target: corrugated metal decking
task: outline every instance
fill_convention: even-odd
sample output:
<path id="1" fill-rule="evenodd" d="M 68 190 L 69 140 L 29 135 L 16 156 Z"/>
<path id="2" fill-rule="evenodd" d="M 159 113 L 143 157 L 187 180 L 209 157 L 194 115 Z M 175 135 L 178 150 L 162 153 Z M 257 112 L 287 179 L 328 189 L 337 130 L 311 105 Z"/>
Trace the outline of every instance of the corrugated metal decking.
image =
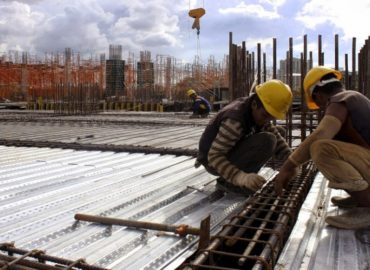
<path id="1" fill-rule="evenodd" d="M 109 227 L 85 222 L 76 224 L 73 217 L 77 212 L 130 219 L 172 224 L 187 224 L 197 228 L 205 216 L 211 214 L 211 225 L 214 231 L 228 215 L 239 209 L 245 198 L 226 195 L 214 189 L 214 178 L 203 170 L 193 168 L 194 160 L 192 157 L 150 154 L 152 155 L 90 151 L 81 151 L 41 148 L 22 148 L 0 146 L 1 155 L 0 160 L 1 171 L 0 182 L 0 242 L 15 242 L 16 247 L 28 250 L 37 249 L 45 250 L 48 254 L 73 260 L 84 258 L 91 264 L 114 269 L 159 269 L 191 247 L 196 248 L 196 237 L 190 235 L 182 238 L 177 235 L 123 228 L 118 226 Z"/>
<path id="2" fill-rule="evenodd" d="M 324 269 L 357 269 L 361 270 L 366 269 L 370 269 L 370 229 L 352 230 L 343 230 L 332 227 L 326 225 L 324 220 L 327 215 L 337 215 L 344 211 L 330 204 L 330 200 L 332 196 L 348 196 L 344 191 L 331 189 L 327 187 L 328 183 L 322 174 L 319 173 L 300 211 L 297 221 L 285 246 L 275 267 L 276 270 L 293 269 L 309 270 Z"/>
<path id="3" fill-rule="evenodd" d="M 87 117 L 71 116 L 58 116 L 41 112 L 27 114 L 0 115 L 0 144 L 9 145 L 42 146 L 42 148 L 30 147 L 0 147 L 0 242 L 15 242 L 15 247 L 23 250 L 44 249 L 50 257 L 58 256 L 56 263 L 61 260 L 63 264 L 78 263 L 81 269 L 100 269 L 107 267 L 115 269 L 175 269 L 197 249 L 197 237 L 188 235 L 185 239 L 170 233 L 105 226 L 84 222 L 75 223 L 73 216 L 77 213 L 111 216 L 120 218 L 174 224 L 184 223 L 197 228 L 201 219 L 211 213 L 213 235 L 227 223 L 228 219 L 244 209 L 245 198 L 225 195 L 215 190 L 214 183 L 215 178 L 201 169 L 192 168 L 199 137 L 209 119 L 186 120 L 184 115 L 166 114 L 107 114 Z M 329 268 L 332 264 L 338 269 L 367 269 L 369 265 L 369 231 L 346 231 L 333 229 L 325 225 L 324 218 L 328 211 L 337 210 L 329 205 L 330 194 L 336 193 L 323 185 L 324 179 L 320 175 L 314 180 L 314 185 L 302 207 L 296 223 L 276 265 L 277 269 L 308 269 Z M 276 172 L 267 166 L 260 173 L 270 179 Z M 231 265 L 211 266 L 211 269 L 230 269 Z M 87 266 L 77 260 L 86 256 Z M 265 232 L 262 222 L 258 233 Z M 0 251 L 0 261 L 4 258 Z M 351 254 L 350 259 L 343 254 Z M 57 147 L 69 148 L 63 150 Z M 4 248 L 0 243 L 0 250 Z"/>

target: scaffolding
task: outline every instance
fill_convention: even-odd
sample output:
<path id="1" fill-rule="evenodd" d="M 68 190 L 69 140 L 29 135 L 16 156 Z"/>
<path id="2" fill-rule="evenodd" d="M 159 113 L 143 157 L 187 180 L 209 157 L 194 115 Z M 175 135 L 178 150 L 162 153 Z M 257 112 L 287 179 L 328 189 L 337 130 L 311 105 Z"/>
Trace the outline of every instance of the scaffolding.
<path id="1" fill-rule="evenodd" d="M 141 51 L 139 59 L 136 59 L 134 53 L 128 52 L 127 61 L 122 60 L 122 45 L 109 45 L 109 60 L 105 59 L 105 54 L 91 56 L 87 59 L 75 52 L 70 48 L 66 48 L 63 53 L 45 53 L 43 57 L 29 54 L 25 52 L 11 51 L 0 56 L 0 98 L 15 101 L 26 101 L 31 104 L 33 108 L 40 107 L 40 103 L 56 102 L 56 97 L 60 97 L 60 92 L 61 85 L 85 88 L 83 85 L 93 85 L 97 91 L 96 98 L 100 100 L 117 101 L 121 102 L 126 101 L 134 102 L 157 103 L 165 100 L 181 102 L 185 102 L 189 99 L 185 94 L 187 89 L 194 88 L 201 94 L 210 97 L 215 96 L 214 91 L 227 86 L 228 82 L 228 74 L 227 55 L 219 64 L 212 55 L 206 64 L 202 64 L 197 55 L 192 63 L 187 63 L 168 55 L 156 55 L 153 60 L 150 51 Z"/>
<path id="2" fill-rule="evenodd" d="M 20 101 L 37 102 L 40 98 L 44 101 L 53 100 L 56 92 L 56 84 L 64 83 L 65 84 L 98 83 L 101 87 L 101 83 L 104 72 L 103 67 L 100 62 L 93 58 L 82 60 L 79 53 L 74 53 L 70 48 L 66 48 L 64 54 L 45 54 L 43 59 L 24 53 L 21 58 L 18 52 L 11 51 L 7 54 L 3 54 L 0 58 L 0 98 L 16 101 Z"/>

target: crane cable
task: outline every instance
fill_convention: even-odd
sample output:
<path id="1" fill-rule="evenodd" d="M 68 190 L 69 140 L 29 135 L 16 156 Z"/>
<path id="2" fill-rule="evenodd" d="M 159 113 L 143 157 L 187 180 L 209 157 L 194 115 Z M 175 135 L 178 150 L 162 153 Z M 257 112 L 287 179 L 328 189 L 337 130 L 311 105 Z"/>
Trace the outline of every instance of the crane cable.
<path id="1" fill-rule="evenodd" d="M 199 60 L 201 60 L 201 47 L 199 33 L 197 36 L 197 55 Z"/>

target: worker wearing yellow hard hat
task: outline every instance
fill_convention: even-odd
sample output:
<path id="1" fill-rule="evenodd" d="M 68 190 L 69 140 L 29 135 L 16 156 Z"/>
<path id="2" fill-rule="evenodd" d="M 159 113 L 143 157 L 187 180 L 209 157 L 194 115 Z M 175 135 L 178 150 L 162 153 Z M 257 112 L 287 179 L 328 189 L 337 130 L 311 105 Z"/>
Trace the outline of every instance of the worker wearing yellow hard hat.
<path id="1" fill-rule="evenodd" d="M 312 98 L 312 94 L 315 87 L 319 85 L 320 86 L 322 86 L 328 83 L 335 81 L 340 81 L 342 77 L 342 75 L 339 71 L 323 66 L 319 66 L 310 70 L 305 77 L 304 82 L 304 89 L 307 106 L 308 108 L 312 110 L 317 109 L 319 108 Z M 329 74 L 333 74 L 332 79 L 328 80 L 321 81 L 321 78 Z"/>
<path id="2" fill-rule="evenodd" d="M 190 117 L 191 118 L 206 118 L 209 114 L 211 110 L 211 105 L 207 99 L 199 95 L 197 95 L 196 91 L 192 89 L 188 89 L 190 90 L 187 90 L 187 94 L 193 101 L 192 107 L 191 109 L 193 113 Z"/>
<path id="3" fill-rule="evenodd" d="M 263 177 L 257 174 L 260 169 L 273 155 L 279 160 L 284 161 L 292 152 L 282 135 L 284 133 L 284 129 L 272 125 L 271 120 L 284 118 L 290 107 L 292 102 L 292 93 L 290 87 L 279 80 L 271 80 L 257 86 L 255 93 L 247 97 L 240 98 L 232 102 L 218 112 L 210 122 L 204 131 L 199 142 L 198 154 L 195 166 L 203 165 L 209 173 L 219 176 L 217 180 L 217 188 L 225 191 L 245 194 L 246 195 L 253 193 L 263 186 L 266 181 Z"/>
<path id="4" fill-rule="evenodd" d="M 194 95 L 196 96 L 197 94 L 195 90 L 191 89 L 190 88 L 187 92 L 187 95 L 190 97 Z"/>
<path id="5" fill-rule="evenodd" d="M 284 119 L 289 109 L 292 102 L 292 94 L 289 87 L 285 84 L 279 80 L 270 80 L 269 82 L 262 84 L 256 86 L 256 93 L 261 101 L 265 110 L 275 119 Z"/>
<path id="6" fill-rule="evenodd" d="M 311 159 L 320 171 L 328 179 L 330 188 L 346 190 L 348 197 L 333 197 L 331 200 L 334 205 L 353 209 L 342 215 L 326 217 L 326 222 L 333 226 L 344 229 L 357 229 L 370 227 L 370 100 L 364 95 L 356 91 L 345 90 L 341 82 L 342 74 L 337 70 L 323 66 L 318 66 L 311 69 L 305 77 L 303 83 L 307 107 L 311 109 L 321 109 L 325 111 L 323 117 L 315 131 L 308 137 L 299 146 L 289 157 L 274 180 L 277 194 L 281 194 L 283 189 L 292 178 L 292 171 L 296 170 L 300 165 Z"/>

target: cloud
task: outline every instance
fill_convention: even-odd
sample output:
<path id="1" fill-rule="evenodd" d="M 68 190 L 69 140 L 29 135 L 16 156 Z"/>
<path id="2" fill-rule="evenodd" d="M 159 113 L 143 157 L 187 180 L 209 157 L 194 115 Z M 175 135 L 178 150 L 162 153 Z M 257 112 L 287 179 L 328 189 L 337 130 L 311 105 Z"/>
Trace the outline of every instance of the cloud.
<path id="1" fill-rule="evenodd" d="M 12 0 L 1 0 L 0 3 L 2 2 L 6 2 L 8 3 L 13 2 L 24 3 L 29 5 L 38 3 L 43 1 L 45 0 L 16 0 L 18 1 Z"/>
<path id="2" fill-rule="evenodd" d="M 103 0 L 32 0 L 0 1 L 0 52 L 11 50 L 19 50 L 41 55 L 47 52 L 63 51 L 67 46 L 76 52 L 87 53 L 108 53 L 109 44 L 122 45 L 124 56 L 128 52 L 151 51 L 153 56 L 157 54 L 165 54 L 191 62 L 195 55 L 202 54 L 205 58 L 214 54 L 218 60 L 222 60 L 223 56 L 228 53 L 228 40 L 229 32 L 233 32 L 233 43 L 238 44 L 246 40 L 248 48 L 255 48 L 257 43 L 262 43 L 262 49 L 270 54 L 272 37 L 277 38 L 278 54 L 284 56 L 288 47 L 288 37 L 294 37 L 294 51 L 300 51 L 301 37 L 308 33 L 308 42 L 317 43 L 317 34 L 323 34 L 323 46 L 333 43 L 334 33 L 339 34 L 342 42 L 350 42 L 352 37 L 357 37 L 360 43 L 370 35 L 364 20 L 370 13 L 369 4 L 364 0 L 357 0 L 350 4 L 344 0 L 233 0 L 221 1 L 207 0 L 203 2 L 198 0 L 182 1 L 154 0 Z M 207 10 L 200 23 L 201 27 L 199 37 L 191 26 L 194 20 L 188 16 L 189 9 L 203 7 Z M 341 53 L 349 51 L 341 44 Z"/>
<path id="3" fill-rule="evenodd" d="M 154 50 L 165 47 L 174 48 L 182 46 L 179 36 L 180 32 L 179 23 L 179 12 L 186 12 L 186 7 L 181 3 L 174 3 L 162 0 L 133 1 L 125 0 L 120 1 L 110 0 L 103 1 L 95 0 L 84 0 L 74 1 L 67 0 L 63 1 L 23 1 L 24 3 L 17 1 L 0 1 L 0 35 L 2 39 L 0 47 L 1 51 L 16 50 L 31 51 L 38 54 L 63 50 L 68 47 L 81 52 L 107 52 L 110 44 L 121 44 L 125 50 Z"/>
<path id="4" fill-rule="evenodd" d="M 85 1 L 76 1 L 76 3 L 66 6 L 61 6 L 60 9 L 56 10 L 54 15 L 47 13 L 47 18 L 39 27 L 39 31 L 35 32 L 36 37 L 35 42 L 37 51 L 45 51 L 62 50 L 67 47 L 74 49 L 83 53 L 93 51 L 100 52 L 105 51 L 109 44 L 106 29 L 113 20 L 113 16 L 110 12 L 106 12 L 93 2 L 89 3 Z"/>
<path id="5" fill-rule="evenodd" d="M 31 10 L 29 6 L 25 4 L 16 2 L 12 2 L 6 5 L 0 4 L 0 35 L 3 42 L 1 48 L 3 50 L 29 50 L 33 48 L 33 42 L 34 32 L 38 25 L 43 19 L 43 14 L 39 12 Z"/>
<path id="6" fill-rule="evenodd" d="M 258 4 L 245 4 L 243 0 L 242 2 L 237 5 L 238 6 L 227 8 L 220 8 L 219 11 L 221 14 L 225 14 L 227 15 L 231 14 L 236 14 L 244 16 L 248 16 L 266 19 L 277 19 L 281 16 L 277 13 L 275 5 L 272 11 L 270 11 L 266 10 L 262 5 Z M 272 1 L 262 1 L 271 4 Z"/>
<path id="7" fill-rule="evenodd" d="M 286 0 L 261 0 L 258 2 L 263 3 L 269 4 L 274 7 L 279 7 L 285 4 L 286 2 Z"/>
<path id="8" fill-rule="evenodd" d="M 368 17 L 370 13 L 370 3 L 366 0 L 357 0 L 350 3 L 345 0 L 328 0 L 324 1 L 320 0 L 311 0 L 303 6 L 302 10 L 297 14 L 296 19 L 302 22 L 310 29 L 315 29 L 321 25 L 330 24 L 332 25 L 344 34 L 343 38 L 348 39 L 355 37 L 366 39 L 369 33 L 368 26 L 365 22 L 364 19 Z"/>
<path id="9" fill-rule="evenodd" d="M 259 43 L 262 51 L 271 50 L 273 42 L 273 38 L 271 37 L 269 38 L 250 38 L 246 39 L 246 46 L 247 50 L 256 50 L 257 48 L 257 44 Z"/>
<path id="10" fill-rule="evenodd" d="M 147 47 L 153 48 L 167 46 L 174 47 L 178 45 L 178 41 L 176 38 L 180 30 L 178 26 L 179 20 L 177 16 L 167 7 L 156 5 L 153 3 L 147 3 L 145 6 L 141 5 L 134 5 L 126 6 L 128 16 L 120 17 L 110 30 L 110 34 L 114 37 L 115 42 L 119 42 L 129 37 L 136 42 L 129 44 L 128 49 L 135 49 L 134 47 L 140 48 Z"/>

